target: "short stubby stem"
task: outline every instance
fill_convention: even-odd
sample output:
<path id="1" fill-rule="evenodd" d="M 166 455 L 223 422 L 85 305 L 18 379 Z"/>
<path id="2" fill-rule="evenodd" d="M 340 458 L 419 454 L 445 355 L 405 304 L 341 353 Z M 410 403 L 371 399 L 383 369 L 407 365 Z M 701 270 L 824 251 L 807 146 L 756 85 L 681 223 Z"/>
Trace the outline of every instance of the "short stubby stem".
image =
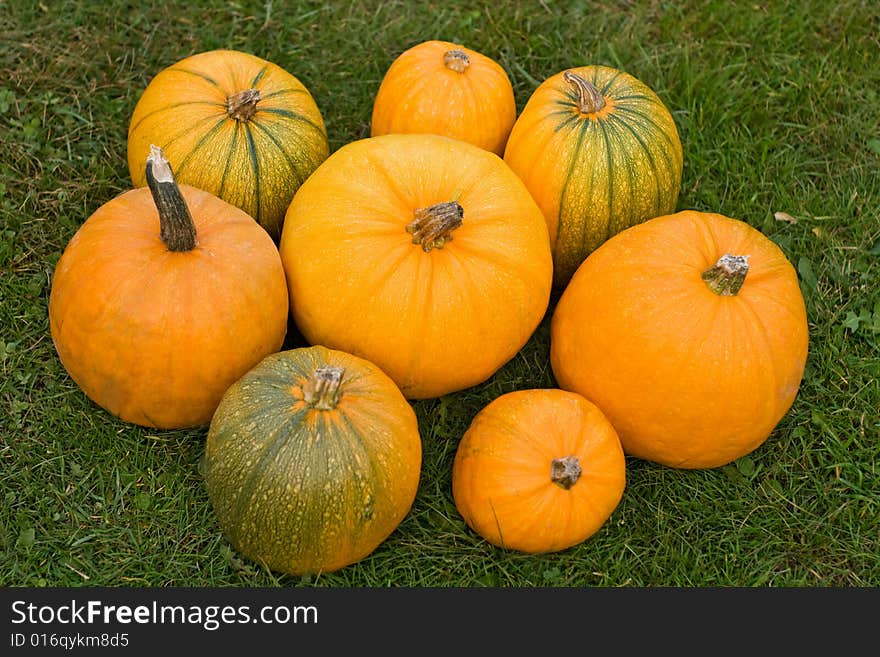
<path id="1" fill-rule="evenodd" d="M 458 73 L 462 73 L 469 67 L 470 63 L 468 55 L 461 49 L 448 50 L 444 55 L 444 63 L 446 67 Z"/>
<path id="2" fill-rule="evenodd" d="M 261 92 L 257 89 L 247 89 L 231 95 L 227 97 L 226 106 L 228 115 L 232 118 L 241 121 L 248 121 L 253 117 L 257 110 L 257 104 L 262 98 Z"/>
<path id="3" fill-rule="evenodd" d="M 146 180 L 158 212 L 160 223 L 160 237 L 170 251 L 179 252 L 192 251 L 196 246 L 196 229 L 192 217 L 178 186 L 175 182 L 170 164 L 159 147 L 151 145 L 149 154 L 146 160 Z"/>
<path id="4" fill-rule="evenodd" d="M 336 407 L 342 394 L 341 383 L 345 368 L 334 366 L 324 365 L 318 367 L 303 387 L 303 399 L 311 407 L 318 410 L 331 410 Z"/>
<path id="5" fill-rule="evenodd" d="M 422 208 L 415 210 L 413 221 L 406 226 L 406 231 L 412 235 L 412 243 L 421 245 L 424 252 L 429 252 L 434 248 L 442 248 L 446 242 L 452 240 L 452 232 L 462 225 L 464 209 L 457 201 L 449 201 Z"/>
<path id="6" fill-rule="evenodd" d="M 578 75 L 570 71 L 565 71 L 562 78 L 576 89 L 578 96 L 577 106 L 579 111 L 584 114 L 590 114 L 595 113 L 604 108 L 606 104 L 606 100 L 599 90 L 593 83 Z"/>
<path id="7" fill-rule="evenodd" d="M 582 472 L 578 458 L 573 455 L 554 459 L 551 463 L 551 481 L 562 488 L 568 490 L 577 482 Z"/>
<path id="8" fill-rule="evenodd" d="M 720 296 L 736 296 L 742 286 L 749 270 L 748 260 L 749 256 L 724 254 L 714 266 L 702 273 L 702 279 L 712 291 Z"/>

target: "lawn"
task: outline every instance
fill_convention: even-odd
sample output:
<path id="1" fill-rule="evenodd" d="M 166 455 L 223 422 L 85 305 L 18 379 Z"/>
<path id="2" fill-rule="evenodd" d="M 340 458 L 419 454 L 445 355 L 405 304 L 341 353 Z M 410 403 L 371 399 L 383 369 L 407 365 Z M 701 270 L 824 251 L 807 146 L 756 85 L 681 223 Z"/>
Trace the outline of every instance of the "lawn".
<path id="1" fill-rule="evenodd" d="M 784 2 L 576 2 L 518 2 L 474 0 L 467 4 L 395 1 L 295 2 L 33 2 L 0 1 L 0 495 L 0 586 L 275 586 L 378 587 L 764 586 L 831 587 L 880 586 L 880 4 L 867 0 Z M 423 443 L 422 478 L 414 505 L 396 531 L 369 557 L 338 572 L 302 578 L 275 574 L 239 556 L 223 538 L 209 504 L 200 468 L 206 430 L 154 431 L 121 422 L 90 402 L 63 370 L 49 335 L 47 307 L 54 266 L 68 241 L 93 210 L 129 187 L 125 144 L 129 118 L 143 88 L 159 70 L 192 53 L 218 48 L 242 49 L 279 64 L 307 85 L 323 114 L 332 150 L 368 135 L 372 101 L 385 70 L 402 50 L 431 37 L 456 41 L 496 59 L 511 77 L 519 110 L 540 81 L 567 67 L 596 63 L 624 69 L 656 90 L 675 118 L 684 149 L 684 174 L 678 208 L 716 212 L 746 221 L 777 243 L 797 269 L 809 317 L 810 351 L 802 386 L 792 408 L 761 448 L 725 467 L 684 472 L 629 457 L 625 495 L 611 517 L 594 537 L 561 553 L 533 556 L 494 548 L 468 529 L 454 508 L 450 470 L 458 442 L 476 412 L 503 392 L 556 385 L 548 362 L 550 312 L 521 352 L 482 385 L 436 399 L 413 402 Z M 303 345 L 292 326 L 285 348 Z"/>

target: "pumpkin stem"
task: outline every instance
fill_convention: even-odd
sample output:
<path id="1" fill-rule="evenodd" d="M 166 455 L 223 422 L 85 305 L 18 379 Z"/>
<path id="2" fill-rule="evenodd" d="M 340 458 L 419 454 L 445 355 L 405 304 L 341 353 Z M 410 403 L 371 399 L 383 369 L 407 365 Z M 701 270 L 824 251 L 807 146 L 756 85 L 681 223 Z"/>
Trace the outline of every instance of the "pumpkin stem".
<path id="1" fill-rule="evenodd" d="M 735 296 L 741 288 L 749 270 L 748 260 L 749 256 L 741 256 L 724 254 L 714 266 L 702 273 L 702 278 L 713 292 L 721 296 Z"/>
<path id="2" fill-rule="evenodd" d="M 344 372 L 344 368 L 335 366 L 324 365 L 318 367 L 313 373 L 311 378 L 303 387 L 303 394 L 305 402 L 317 410 L 331 410 L 336 407 L 342 393 L 340 386 Z"/>
<path id="3" fill-rule="evenodd" d="M 146 162 L 146 180 L 159 214 L 160 226 L 160 237 L 170 250 L 176 252 L 192 251 L 196 245 L 196 230 L 192 217 L 178 186 L 175 182 L 170 164 L 159 147 L 152 144 Z"/>
<path id="4" fill-rule="evenodd" d="M 448 50 L 444 55 L 444 63 L 446 67 L 458 73 L 462 73 L 467 69 L 470 64 L 469 56 L 461 49 Z"/>
<path id="5" fill-rule="evenodd" d="M 406 231 L 412 235 L 412 243 L 421 245 L 425 252 L 430 252 L 432 248 L 442 248 L 446 242 L 452 240 L 452 231 L 461 226 L 463 218 L 463 207 L 456 201 L 437 203 L 428 207 L 416 209 L 414 213 L 414 220 L 406 226 Z"/>
<path id="6" fill-rule="evenodd" d="M 253 117 L 257 110 L 256 104 L 262 99 L 261 92 L 257 89 L 247 89 L 228 96 L 226 104 L 228 115 L 232 118 L 241 121 L 248 121 Z"/>
<path id="7" fill-rule="evenodd" d="M 570 489 L 578 480 L 582 472 L 578 458 L 574 455 L 555 459 L 551 463 L 551 481 L 566 490 Z"/>
<path id="8" fill-rule="evenodd" d="M 593 83 L 578 75 L 570 71 L 563 72 L 563 79 L 576 88 L 578 99 L 577 103 L 579 111 L 584 114 L 591 114 L 597 112 L 606 106 L 606 102 L 599 90 Z"/>

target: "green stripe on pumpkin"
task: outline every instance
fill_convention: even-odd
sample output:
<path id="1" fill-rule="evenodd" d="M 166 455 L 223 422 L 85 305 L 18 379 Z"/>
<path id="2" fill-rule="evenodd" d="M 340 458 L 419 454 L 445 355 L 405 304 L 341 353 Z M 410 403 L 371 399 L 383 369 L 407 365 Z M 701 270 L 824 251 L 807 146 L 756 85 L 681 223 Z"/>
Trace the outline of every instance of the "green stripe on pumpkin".
<path id="1" fill-rule="evenodd" d="M 166 70 L 179 72 L 195 76 L 208 82 L 214 86 L 220 87 L 219 83 L 214 79 L 206 74 L 177 66 L 173 66 Z"/>
<path id="2" fill-rule="evenodd" d="M 257 222 L 263 225 L 261 187 L 261 172 L 259 159 L 252 131 L 250 126 L 250 122 L 243 122 L 249 158 L 254 178 L 254 190 L 255 210 L 253 215 Z"/>
<path id="3" fill-rule="evenodd" d="M 181 174 L 188 164 L 202 147 L 215 136 L 229 119 L 224 116 L 216 121 L 215 125 L 202 135 L 193 147 L 186 155 L 183 160 L 176 165 L 172 162 L 172 167 L 177 175 Z M 187 130 L 183 131 L 164 144 L 162 148 L 166 148 L 172 144 L 180 137 L 186 134 L 193 132 L 193 126 L 190 126 Z"/>
<path id="4" fill-rule="evenodd" d="M 255 123 L 254 127 L 258 129 L 269 142 L 279 151 L 294 177 L 294 184 L 298 187 L 305 180 L 304 170 L 309 168 L 314 169 L 314 165 L 311 161 L 307 161 L 301 157 L 296 157 L 284 148 L 284 144 L 262 123 Z M 296 149 L 295 153 L 304 154 L 308 154 L 310 149 Z M 292 146 L 298 146 L 292 139 L 290 142 Z"/>
<path id="5" fill-rule="evenodd" d="M 596 122 L 590 119 L 578 118 L 581 122 L 576 144 L 572 152 L 564 182 L 560 194 L 559 217 L 557 225 L 556 241 L 553 246 L 555 269 L 562 271 L 568 271 L 572 260 L 576 255 L 572 253 L 575 242 L 572 233 L 581 231 L 582 216 L 578 215 L 572 215 L 568 198 L 569 189 L 572 182 L 574 170 L 580 158 L 584 143 L 587 139 L 587 135 Z"/>
<path id="6" fill-rule="evenodd" d="M 659 135 L 660 135 L 670 148 L 675 149 L 675 144 L 670 135 L 665 127 L 655 121 L 650 115 L 643 112 L 630 105 L 623 104 L 616 107 L 615 111 L 625 113 L 643 120 L 649 126 Z"/>
<path id="7" fill-rule="evenodd" d="M 265 100 L 291 94 L 299 94 L 308 93 L 306 89 L 300 88 L 284 88 L 268 93 L 262 95 L 262 99 Z"/>
<path id="8" fill-rule="evenodd" d="M 237 120 L 234 127 L 232 137 L 230 140 L 229 154 L 226 160 L 220 182 L 219 190 L 217 195 L 222 198 L 224 196 L 226 184 L 228 176 L 236 149 L 241 128 Z"/>
<path id="9" fill-rule="evenodd" d="M 584 234 L 581 243 L 585 245 L 587 251 L 594 249 L 598 244 L 605 241 L 609 236 L 609 227 L 615 212 L 615 191 L 614 184 L 616 159 L 615 158 L 615 151 L 612 147 L 605 121 L 600 119 L 597 123 L 600 127 L 605 148 L 607 175 L 607 193 L 608 215 L 604 220 L 596 219 L 595 224 L 591 225 L 593 238 L 591 240 L 589 231 Z M 599 239 L 594 238 L 600 229 L 603 234 Z M 586 228 L 590 222 L 585 222 Z"/>
<path id="10" fill-rule="evenodd" d="M 261 108 L 261 112 L 287 118 L 291 120 L 303 123 L 311 127 L 323 136 L 326 136 L 325 129 L 320 126 L 308 118 L 298 113 L 289 110 L 276 108 Z"/>
<path id="11" fill-rule="evenodd" d="M 250 83 L 249 88 L 255 88 L 264 76 L 268 69 L 268 66 L 263 66 L 258 72 Z"/>
<path id="12" fill-rule="evenodd" d="M 264 442 L 264 448 L 254 464 L 250 466 L 245 479 L 237 486 L 230 480 L 225 496 L 234 506 L 231 517 L 242 519 L 237 525 L 227 528 L 230 540 L 236 544 L 249 544 L 253 533 L 260 530 L 254 524 L 256 520 L 251 510 L 263 506 L 255 497 L 261 494 L 266 485 L 265 478 L 278 474 L 273 471 L 273 466 L 280 461 L 279 454 L 288 447 L 290 442 L 302 438 L 299 434 L 290 430 L 301 423 L 307 411 L 303 409 L 285 417 L 285 421 L 273 428 Z M 248 418 L 254 427 L 260 427 L 262 431 L 266 430 L 267 423 L 256 416 Z M 268 405 L 261 413 L 267 418 L 279 417 L 277 409 L 272 409 L 275 413 L 270 415 Z"/>
<path id="13" fill-rule="evenodd" d="M 642 137 L 633 127 L 614 114 L 610 114 L 608 118 L 610 122 L 614 122 L 621 130 L 625 130 L 639 146 L 647 161 L 651 172 L 651 177 L 655 182 L 654 189 L 655 205 L 655 210 L 659 210 L 662 205 L 660 182 L 661 174 L 658 169 L 654 158 L 654 154 Z"/>
<path id="14" fill-rule="evenodd" d="M 225 114 L 226 108 L 225 104 L 211 101 L 182 101 L 169 104 L 152 111 L 144 115 L 133 125 L 129 129 L 129 135 L 133 132 L 146 120 L 156 115 L 169 110 L 178 108 L 189 105 L 203 105 L 220 108 Z M 180 134 L 188 134 L 192 129 L 187 129 Z M 209 120 L 215 117 L 207 117 L 202 120 Z"/>

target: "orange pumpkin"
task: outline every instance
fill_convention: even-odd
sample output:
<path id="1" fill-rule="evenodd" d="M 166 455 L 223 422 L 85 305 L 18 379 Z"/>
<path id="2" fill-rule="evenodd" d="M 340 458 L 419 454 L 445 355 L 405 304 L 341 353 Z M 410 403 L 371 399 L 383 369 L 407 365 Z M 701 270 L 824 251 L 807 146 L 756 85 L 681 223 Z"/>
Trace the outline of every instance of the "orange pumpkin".
<path id="1" fill-rule="evenodd" d="M 262 225 L 277 243 L 286 209 L 300 183 L 328 156 L 328 141 L 321 113 L 308 89 L 295 76 L 273 63 L 244 52 L 222 49 L 199 53 L 185 58 L 162 70 L 150 81 L 136 105 L 130 121 L 127 144 L 130 175 L 136 188 L 146 184 L 143 164 L 152 144 L 159 146 L 173 164 L 178 182 L 205 190 L 242 209 Z"/>
<path id="2" fill-rule="evenodd" d="M 280 244 L 294 320 L 306 341 L 351 353 L 375 363 L 393 379 L 408 398 L 435 397 L 483 382 L 522 348 L 543 317 L 549 301 L 552 267 L 546 223 L 523 184 L 498 156 L 470 144 L 441 136 L 393 134 L 352 142 L 333 153 L 300 188 L 288 210 Z"/>
<path id="3" fill-rule="evenodd" d="M 131 190 L 105 203 L 92 214 L 69 242 L 54 272 L 49 303 L 50 330 L 57 352 L 68 373 L 90 399 L 117 417 L 139 425 L 170 429 L 207 424 L 227 387 L 268 354 L 280 349 L 287 329 L 288 301 L 283 269 L 273 240 L 248 214 L 204 191 L 174 182 L 169 163 L 157 148 L 147 160 L 147 187 Z"/>
<path id="4" fill-rule="evenodd" d="M 556 389 L 535 389 L 511 392 L 496 398 L 477 414 L 459 444 L 453 464 L 453 496 L 457 508 L 469 527 L 495 546 L 531 553 L 542 553 L 563 550 L 582 542 L 597 532 L 614 511 L 622 497 L 626 479 L 624 454 L 615 430 L 601 410 L 578 394 Z"/>
<path id="5" fill-rule="evenodd" d="M 506 72 L 496 61 L 480 53 L 450 42 L 431 40 L 416 45 L 399 55 L 386 72 L 374 101 L 371 125 L 371 137 L 392 133 L 433 133 L 463 140 L 502 156 L 506 141 L 516 118 L 516 106 L 512 85 Z"/>
<path id="6" fill-rule="evenodd" d="M 685 211 L 648 220 L 615 236 L 590 255 L 579 268 L 559 300 L 551 322 L 551 365 L 560 387 L 580 393 L 598 405 L 614 424 L 627 454 L 677 468 L 704 468 L 724 465 L 760 447 L 793 403 L 804 371 L 808 345 L 807 316 L 796 273 L 780 249 L 767 237 L 744 222 L 717 214 Z"/>
<path id="7" fill-rule="evenodd" d="M 682 147 L 673 117 L 656 93 L 636 78 L 620 70 L 602 66 L 585 66 L 562 71 L 545 80 L 532 94 L 512 129 L 503 158 L 523 180 L 547 219 L 554 258 L 556 287 L 562 290 L 585 257 L 609 237 L 634 224 L 675 210 L 680 188 L 683 163 Z"/>

